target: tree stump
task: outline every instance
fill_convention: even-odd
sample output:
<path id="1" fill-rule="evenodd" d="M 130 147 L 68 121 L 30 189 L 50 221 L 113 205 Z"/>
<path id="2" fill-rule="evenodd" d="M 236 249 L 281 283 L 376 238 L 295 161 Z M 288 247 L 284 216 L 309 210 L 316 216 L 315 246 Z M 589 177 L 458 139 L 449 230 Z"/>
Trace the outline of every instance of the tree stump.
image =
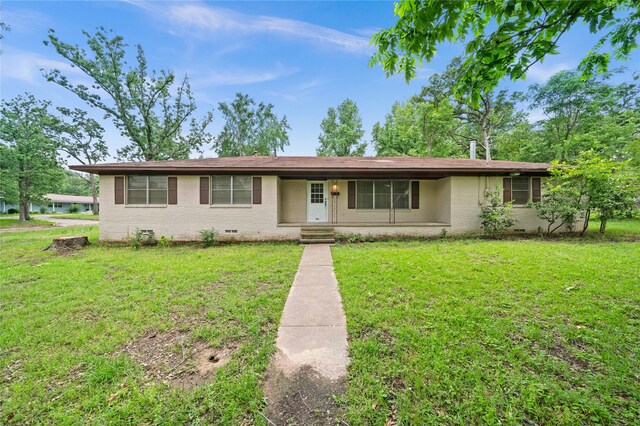
<path id="1" fill-rule="evenodd" d="M 86 246 L 90 244 L 87 236 L 70 236 L 68 237 L 63 237 L 55 238 L 51 244 L 51 245 L 44 249 L 42 251 L 57 250 L 71 250 L 80 248 Z"/>

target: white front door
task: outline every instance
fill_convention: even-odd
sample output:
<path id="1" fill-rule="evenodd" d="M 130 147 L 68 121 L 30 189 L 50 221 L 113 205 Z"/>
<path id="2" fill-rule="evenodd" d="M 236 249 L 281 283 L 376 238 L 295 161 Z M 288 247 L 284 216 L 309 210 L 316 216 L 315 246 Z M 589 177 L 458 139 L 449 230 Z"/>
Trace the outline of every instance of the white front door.
<path id="1" fill-rule="evenodd" d="M 327 222 L 327 181 L 307 181 L 307 222 Z"/>

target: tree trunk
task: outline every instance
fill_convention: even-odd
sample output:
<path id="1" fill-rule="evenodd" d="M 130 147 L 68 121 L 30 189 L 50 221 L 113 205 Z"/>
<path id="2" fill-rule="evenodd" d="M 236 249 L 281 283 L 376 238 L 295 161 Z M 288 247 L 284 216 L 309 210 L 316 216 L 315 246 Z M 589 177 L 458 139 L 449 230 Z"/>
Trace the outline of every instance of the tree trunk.
<path id="1" fill-rule="evenodd" d="M 91 187 L 92 193 L 93 204 L 92 207 L 92 213 L 96 216 L 99 212 L 99 208 L 98 204 L 97 191 L 95 180 L 95 175 L 93 174 L 89 174 L 89 179 Z"/>
<path id="2" fill-rule="evenodd" d="M 30 220 L 28 209 L 28 203 L 27 203 L 20 201 L 19 204 L 19 221 L 22 222 L 29 220 Z"/>
<path id="3" fill-rule="evenodd" d="M 580 234 L 580 236 L 583 236 L 585 233 L 587 231 L 590 218 L 590 209 L 587 209 L 586 214 L 585 212 L 585 217 L 583 225 L 583 228 Z"/>
<path id="4" fill-rule="evenodd" d="M 485 150 L 485 157 L 487 162 L 491 161 L 490 144 L 490 139 L 487 133 L 486 127 L 486 125 L 483 121 L 482 126 L 482 145 L 484 146 Z"/>
<path id="5" fill-rule="evenodd" d="M 606 228 L 607 222 L 607 218 L 601 216 L 600 220 L 600 224 L 599 233 L 601 236 L 604 235 Z"/>

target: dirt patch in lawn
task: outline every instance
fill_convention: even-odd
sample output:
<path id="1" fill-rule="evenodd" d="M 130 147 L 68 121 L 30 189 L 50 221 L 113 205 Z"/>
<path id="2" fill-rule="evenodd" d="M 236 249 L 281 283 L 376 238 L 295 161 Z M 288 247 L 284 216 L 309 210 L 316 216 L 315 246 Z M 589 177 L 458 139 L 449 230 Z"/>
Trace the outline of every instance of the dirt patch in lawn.
<path id="1" fill-rule="evenodd" d="M 264 390 L 268 403 L 267 411 L 263 416 L 267 418 L 269 424 L 284 425 L 318 425 L 333 426 L 337 424 L 344 424 L 341 419 L 344 415 L 344 411 L 337 403 L 336 396 L 344 394 L 344 385 L 342 381 L 332 381 L 320 375 L 310 366 L 305 366 L 290 376 L 286 375 L 272 363 L 267 372 Z"/>
<path id="2" fill-rule="evenodd" d="M 236 349 L 236 345 L 220 349 L 213 348 L 203 342 L 191 340 L 187 332 L 174 330 L 167 332 L 151 332 L 139 339 L 130 343 L 120 350 L 117 354 L 126 353 L 143 366 L 146 375 L 155 380 L 167 383 L 172 386 L 184 389 L 189 389 L 207 382 L 214 378 L 216 370 L 226 364 L 231 358 Z"/>

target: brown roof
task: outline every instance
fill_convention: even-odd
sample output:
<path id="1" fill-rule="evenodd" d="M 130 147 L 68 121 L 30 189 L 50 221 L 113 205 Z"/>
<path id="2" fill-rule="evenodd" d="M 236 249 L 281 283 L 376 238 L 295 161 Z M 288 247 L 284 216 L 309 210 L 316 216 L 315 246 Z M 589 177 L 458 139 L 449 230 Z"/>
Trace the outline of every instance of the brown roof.
<path id="1" fill-rule="evenodd" d="M 133 162 L 129 162 L 71 166 L 73 170 L 103 174 L 122 174 L 148 173 L 161 174 L 246 173 L 257 173 L 295 177 L 296 176 L 312 176 L 343 177 L 366 175 L 412 175 L 437 176 L 482 174 L 489 175 L 514 173 L 537 174 L 547 174 L 549 164 L 505 161 L 498 160 L 487 162 L 485 160 L 473 159 L 403 157 L 341 157 L 287 156 L 276 157 L 266 156 L 249 156 L 182 160 Z"/>

